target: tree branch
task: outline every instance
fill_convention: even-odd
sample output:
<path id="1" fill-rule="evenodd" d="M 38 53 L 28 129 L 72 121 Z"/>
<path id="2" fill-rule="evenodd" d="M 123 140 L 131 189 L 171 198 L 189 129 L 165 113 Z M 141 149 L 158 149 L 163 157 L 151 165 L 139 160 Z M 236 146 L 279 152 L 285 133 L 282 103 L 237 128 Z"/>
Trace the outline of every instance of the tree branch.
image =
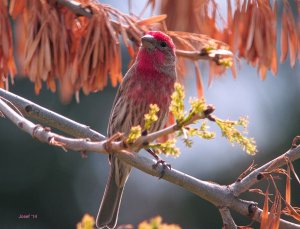
<path id="1" fill-rule="evenodd" d="M 292 161 L 294 161 L 300 158 L 300 147 L 296 147 L 287 151 L 287 152 L 258 168 L 253 171 L 245 177 L 239 181 L 237 181 L 229 186 L 235 196 L 239 196 L 242 193 L 248 190 L 255 184 L 262 180 L 265 177 L 260 173 L 265 172 L 270 172 L 275 169 L 283 166 L 287 164 L 287 160 Z"/>
<path id="2" fill-rule="evenodd" d="M 219 211 L 221 215 L 223 221 L 223 225 L 222 229 L 237 229 L 237 226 L 234 221 L 231 215 L 230 210 L 226 207 L 222 207 L 218 209 L 220 210 Z"/>
<path id="3" fill-rule="evenodd" d="M 67 141 L 71 145 L 75 143 L 81 146 L 73 149 L 81 151 L 90 150 L 96 152 L 107 152 L 105 145 L 110 139 L 99 142 L 89 142 L 85 140 L 91 136 L 97 136 L 102 140 L 102 135 L 81 124 L 72 121 L 66 118 L 13 94 L 1 89 L 0 96 L 12 102 L 18 109 L 27 116 L 38 120 L 42 123 L 55 127 L 59 127 L 61 131 L 67 132 L 75 137 L 82 136 L 86 139 L 77 139 L 67 138 L 54 134 L 46 128 L 41 128 L 27 120 L 11 108 L 4 102 L 0 99 L 0 109 L 6 117 L 10 118 L 14 123 L 33 136 L 44 136 L 44 142 L 49 143 L 49 137 L 55 140 L 62 141 Z M 262 210 L 256 206 L 256 203 L 237 198 L 234 194 L 232 186 L 226 186 L 197 179 L 174 169 L 170 170 L 165 170 L 165 174 L 162 179 L 166 180 L 187 190 L 208 201 L 218 207 L 231 209 L 258 222 L 260 221 Z M 117 157 L 140 170 L 153 176 L 160 177 L 163 166 L 159 164 L 156 168 L 152 168 L 155 161 L 150 159 L 128 151 L 121 142 L 111 142 L 113 147 L 119 147 L 114 149 L 121 153 L 116 154 Z M 280 219 L 280 228 L 300 228 L 300 225 L 296 224 Z M 284 165 L 283 161 L 278 162 L 274 163 L 270 162 L 258 169 L 257 175 L 271 164 L 273 168 Z M 300 147 L 288 151 L 288 155 L 295 155 L 290 157 L 291 161 L 300 157 Z M 34 112 L 27 112 L 25 108 L 29 105 L 33 108 Z M 249 178 L 246 177 L 240 181 L 247 185 Z M 52 144 L 61 147 L 70 146 L 66 145 Z M 95 148 L 89 148 L 91 143 Z M 54 118 L 57 123 L 53 122 Z M 85 144 L 84 147 L 80 144 Z M 66 121 L 67 125 L 63 122 Z"/>
<path id="4" fill-rule="evenodd" d="M 46 126 L 52 127 L 64 132 L 72 136 L 82 138 L 88 138 L 94 141 L 100 141 L 105 139 L 105 136 L 91 129 L 89 126 L 81 124 L 40 106 L 32 102 L 12 93 L 0 88 L 0 97 L 2 97 L 13 103 L 20 111 L 25 117 L 31 118 L 36 120 L 42 124 Z"/>
<path id="5" fill-rule="evenodd" d="M 38 105 L 12 93 L 0 88 L 0 99 L 2 97 L 9 101 L 25 116 L 35 119 L 46 127 L 46 129 L 25 119 L 13 111 L 7 104 L 2 101 L 0 108 L 4 109 L 3 114 L 16 124 L 19 128 L 41 141 L 51 145 L 55 142 L 59 142 L 67 149 L 78 151 L 90 151 L 102 153 L 109 153 L 105 145 L 111 141 L 104 136 L 84 125 L 76 122 Z M 145 146 L 144 145 L 154 141 L 158 138 L 175 132 L 179 128 L 177 123 L 163 129 L 138 138 L 135 143 L 128 146 L 126 146 L 126 150 L 137 151 Z M 192 119 L 185 123 L 184 125 L 188 125 L 197 119 L 204 118 L 212 113 L 215 109 L 210 105 L 208 105 L 204 116 L 195 115 Z M 116 152 L 124 149 L 124 145 L 122 141 L 117 142 L 111 142 L 109 145 L 109 152 Z M 69 138 L 50 132 L 48 126 L 55 128 L 72 136 L 85 139 L 77 139 Z M 99 141 L 96 143 L 88 140 Z M 53 142 L 50 142 L 51 138 Z"/>
<path id="6" fill-rule="evenodd" d="M 75 139 L 66 137 L 56 134 L 51 131 L 49 127 L 42 127 L 41 125 L 37 125 L 28 120 L 16 112 L 3 101 L 0 96 L 0 110 L 4 115 L 5 117 L 9 119 L 17 126 L 22 130 L 29 134 L 33 137 L 44 143 L 47 143 L 51 145 L 61 147 L 65 150 L 67 149 L 80 152 L 84 151 L 90 151 L 104 153 L 108 153 L 106 149 L 106 145 L 109 140 L 104 140 L 100 142 L 91 142 L 88 138 L 82 139 Z M 114 142 L 112 148 L 117 152 L 122 150 L 123 148 L 119 142 Z"/>

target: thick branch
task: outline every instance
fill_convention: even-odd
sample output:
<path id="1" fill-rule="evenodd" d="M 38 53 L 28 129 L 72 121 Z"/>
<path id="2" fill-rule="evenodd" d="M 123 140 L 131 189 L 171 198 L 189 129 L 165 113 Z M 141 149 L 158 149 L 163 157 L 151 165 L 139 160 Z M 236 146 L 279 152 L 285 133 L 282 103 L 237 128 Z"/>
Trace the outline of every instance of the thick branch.
<path id="1" fill-rule="evenodd" d="M 257 207 L 255 203 L 239 199 L 233 193 L 231 189 L 233 187 L 223 186 L 218 184 L 200 180 L 183 173 L 174 169 L 170 170 L 165 170 L 165 174 L 162 179 L 164 179 L 185 189 L 208 201 L 218 207 L 225 207 L 234 210 L 243 215 L 247 216 L 256 221 L 260 221 L 260 217 L 262 210 Z M 2 90 L 0 90 L 1 96 L 10 101 L 18 108 L 28 116 L 45 122 L 47 125 L 52 124 L 60 127 L 60 130 L 64 131 L 64 120 L 71 121 L 67 119 L 24 99 Z M 124 147 L 125 146 L 120 145 L 118 151 L 121 152 L 116 155 L 118 158 L 139 169 L 153 176 L 160 177 L 163 166 L 160 165 L 154 169 L 153 167 L 154 161 L 150 159 L 134 153 L 128 153 Z M 47 128 L 39 128 L 34 124 L 27 123 L 24 117 L 21 116 L 1 100 L 0 103 L 0 111 L 2 111 L 5 116 L 10 117 L 13 122 L 20 125 L 20 120 L 24 123 L 28 124 L 29 128 L 27 132 L 31 133 L 33 136 L 37 136 L 33 132 L 38 129 L 41 133 L 46 134 Z M 68 124 L 66 127 L 68 133 L 76 137 L 80 133 L 86 133 L 86 138 L 94 134 L 95 132 L 83 125 L 72 121 L 71 130 Z M 280 220 L 280 224 L 281 228 L 300 228 L 300 225 L 294 224 L 284 220 Z M 35 113 L 28 113 L 25 109 L 27 103 L 36 108 L 36 113 L 43 112 L 43 117 L 41 120 L 40 116 Z M 291 155 L 299 154 L 300 147 L 299 147 L 289 151 Z M 45 116 L 51 119 L 55 118 L 58 123 L 53 124 L 53 121 L 45 120 Z M 274 163 L 273 167 L 282 165 L 285 163 Z M 100 142 L 95 142 L 92 144 L 103 144 L 104 141 Z M 95 147 L 92 150 L 99 152 L 99 148 Z M 72 144 L 73 139 L 66 138 Z M 293 160 L 300 156 L 295 156 L 290 158 Z M 96 132 L 96 135 L 101 137 L 103 136 Z M 101 151 L 106 148 L 102 145 Z M 53 139 L 57 139 L 57 135 L 55 135 Z M 80 148 L 80 151 L 85 150 L 84 148 Z M 85 140 L 86 143 L 92 143 Z M 12 117 L 10 113 L 14 113 Z M 114 144 L 119 144 L 118 142 L 113 144 L 114 147 Z M 80 141 L 80 139 L 74 139 L 76 140 Z M 268 167 L 269 162 L 266 166 Z"/>
<path id="2" fill-rule="evenodd" d="M 88 126 L 78 123 L 74 121 L 56 113 L 38 105 L 32 102 L 5 90 L 0 88 L 0 97 L 2 97 L 13 103 L 22 113 L 25 117 L 32 118 L 44 125 L 52 127 L 64 132 L 72 136 L 82 138 L 88 138 L 94 141 L 104 140 L 106 137 L 93 130 Z"/>
<path id="3" fill-rule="evenodd" d="M 247 201 L 242 200 L 238 198 L 234 197 L 230 189 L 226 186 L 222 186 L 218 184 L 200 180 L 181 172 L 176 170 L 172 168 L 172 170 L 165 170 L 165 174 L 162 179 L 166 180 L 185 189 L 186 190 L 195 194 L 201 198 L 208 201 L 218 207 L 227 207 L 255 221 L 260 222 L 260 217 L 263 209 L 258 208 L 255 203 Z M 120 159 L 126 162 L 136 168 L 144 172 L 157 177 L 161 176 L 162 165 L 155 170 L 153 168 L 153 163 L 155 163 L 153 160 L 140 156 L 137 154 L 121 154 L 123 153 L 117 155 Z M 280 220 L 280 228 L 287 229 L 300 228 L 300 225 L 295 224 L 284 220 Z"/>
<path id="4" fill-rule="evenodd" d="M 10 120 L 17 126 L 22 130 L 29 134 L 34 138 L 38 139 L 39 141 L 63 148 L 65 150 L 71 150 L 75 151 L 84 152 L 88 151 L 90 152 L 109 153 L 107 149 L 108 144 L 112 152 L 119 152 L 124 150 L 124 146 L 122 142 L 113 142 L 109 139 L 98 142 L 93 142 L 89 140 L 91 139 L 85 138 L 81 138 L 77 139 L 66 137 L 56 134 L 51 131 L 49 127 L 42 127 L 41 125 L 37 125 L 30 121 L 25 118 L 15 111 L 0 98 L 0 110 L 3 115 Z"/>

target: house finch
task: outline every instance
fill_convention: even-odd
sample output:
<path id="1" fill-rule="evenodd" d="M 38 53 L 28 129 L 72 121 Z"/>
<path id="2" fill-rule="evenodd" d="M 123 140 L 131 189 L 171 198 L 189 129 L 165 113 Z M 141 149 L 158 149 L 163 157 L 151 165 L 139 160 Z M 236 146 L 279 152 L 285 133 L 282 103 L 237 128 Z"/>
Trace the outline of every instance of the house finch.
<path id="1" fill-rule="evenodd" d="M 176 79 L 175 58 L 175 47 L 170 37 L 161 32 L 151 31 L 141 38 L 142 44 L 137 55 L 135 62 L 126 74 L 119 88 L 113 104 L 108 126 L 108 137 L 118 132 L 121 132 L 127 135 L 132 127 L 137 125 L 144 126 L 144 114 L 148 113 L 150 104 L 157 104 L 161 110 L 157 113 L 158 119 L 148 131 L 152 132 L 163 128 L 167 119 L 169 107 L 171 101 L 170 97 L 173 91 Z M 102 228 L 106 226 L 109 228 L 114 228 L 117 222 L 120 203 L 125 184 L 131 171 L 131 166 L 121 161 L 112 153 L 109 158 L 111 168 L 110 173 L 98 214 L 96 224 L 98 228 Z"/>

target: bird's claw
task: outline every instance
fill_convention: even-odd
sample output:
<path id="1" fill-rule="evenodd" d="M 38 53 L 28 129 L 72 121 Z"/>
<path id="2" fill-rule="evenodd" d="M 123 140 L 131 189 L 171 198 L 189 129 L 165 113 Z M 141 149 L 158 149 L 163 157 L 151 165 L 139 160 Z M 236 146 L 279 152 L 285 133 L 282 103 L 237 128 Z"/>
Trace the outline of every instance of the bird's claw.
<path id="1" fill-rule="evenodd" d="M 162 169 L 161 173 L 159 177 L 160 180 L 165 174 L 166 169 L 172 170 L 171 169 L 171 164 L 165 163 L 167 162 L 161 159 L 160 159 L 152 166 L 155 170 L 157 168 L 160 163 L 162 165 Z"/>
<path id="2" fill-rule="evenodd" d="M 167 163 L 163 160 L 155 153 L 153 149 L 148 148 L 147 150 L 146 148 L 147 152 L 148 152 L 155 158 L 157 162 L 153 165 L 152 164 L 153 169 L 156 169 L 160 163 L 162 166 L 163 167 L 160 175 L 159 178 L 160 179 L 165 175 L 165 171 L 166 169 L 170 169 L 171 171 L 171 165 Z"/>

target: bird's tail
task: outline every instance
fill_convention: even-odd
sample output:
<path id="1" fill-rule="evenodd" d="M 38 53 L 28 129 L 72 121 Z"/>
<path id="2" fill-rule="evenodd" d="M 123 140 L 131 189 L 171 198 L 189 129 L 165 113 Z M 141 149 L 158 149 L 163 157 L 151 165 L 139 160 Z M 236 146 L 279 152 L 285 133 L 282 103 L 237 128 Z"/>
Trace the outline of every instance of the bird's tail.
<path id="1" fill-rule="evenodd" d="M 115 227 L 117 223 L 120 204 L 124 188 L 125 187 L 118 187 L 115 181 L 115 169 L 113 163 L 111 163 L 110 175 L 109 175 L 104 194 L 99 210 L 96 221 L 96 224 L 97 228 L 102 228 L 106 226 L 106 227 L 111 228 L 115 228 Z"/>

